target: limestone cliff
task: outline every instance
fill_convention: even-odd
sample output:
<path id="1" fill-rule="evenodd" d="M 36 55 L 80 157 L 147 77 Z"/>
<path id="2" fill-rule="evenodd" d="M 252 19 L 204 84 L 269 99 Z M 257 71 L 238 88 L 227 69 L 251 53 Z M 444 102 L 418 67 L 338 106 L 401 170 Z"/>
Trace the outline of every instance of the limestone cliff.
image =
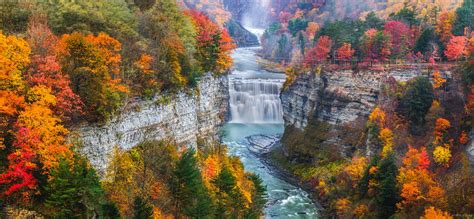
<path id="1" fill-rule="evenodd" d="M 228 30 L 230 35 L 234 40 L 237 43 L 238 47 L 245 47 L 258 46 L 259 44 L 258 37 L 246 29 L 238 22 L 232 19 L 225 24 L 225 26 Z"/>
<path id="2" fill-rule="evenodd" d="M 104 170 L 107 165 L 107 162 L 115 145 L 124 149 L 130 149 L 145 140 L 155 139 L 159 140 L 166 139 L 175 140 L 178 144 L 182 144 L 190 146 L 195 146 L 198 138 L 216 139 L 219 126 L 224 123 L 228 104 L 228 82 L 226 76 L 216 78 L 209 74 L 201 78 L 196 91 L 193 95 L 182 92 L 168 98 L 159 96 L 151 100 L 132 103 L 125 107 L 121 115 L 113 119 L 105 125 L 91 125 L 83 126 L 74 132 L 72 136 L 76 136 L 83 146 L 81 150 L 89 159 L 91 163 L 99 172 Z"/>
<path id="3" fill-rule="evenodd" d="M 286 126 L 292 125 L 297 128 L 302 130 L 308 123 L 308 119 L 312 117 L 318 120 L 327 122 L 333 125 L 340 125 L 354 121 L 360 117 L 367 117 L 370 113 L 372 109 L 377 103 L 382 86 L 391 76 L 398 81 L 407 81 L 412 78 L 417 76 L 428 75 L 424 71 L 416 69 L 392 69 L 392 70 L 380 72 L 368 71 L 355 72 L 351 70 L 346 70 L 327 72 L 323 72 L 319 75 L 309 73 L 300 75 L 292 85 L 286 90 L 282 92 L 281 96 L 283 107 L 283 113 Z M 444 72 L 449 76 L 451 72 Z"/>

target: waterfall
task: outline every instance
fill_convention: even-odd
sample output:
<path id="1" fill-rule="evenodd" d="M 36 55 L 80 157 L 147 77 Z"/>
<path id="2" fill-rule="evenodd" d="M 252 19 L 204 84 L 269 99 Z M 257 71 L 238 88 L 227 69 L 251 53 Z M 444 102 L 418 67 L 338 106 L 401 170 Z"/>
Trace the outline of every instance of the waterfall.
<path id="1" fill-rule="evenodd" d="M 283 123 L 282 108 L 281 102 L 279 96 L 284 80 L 280 79 L 253 79 L 231 78 L 229 81 L 229 93 L 230 97 L 229 101 L 231 117 L 231 123 Z"/>

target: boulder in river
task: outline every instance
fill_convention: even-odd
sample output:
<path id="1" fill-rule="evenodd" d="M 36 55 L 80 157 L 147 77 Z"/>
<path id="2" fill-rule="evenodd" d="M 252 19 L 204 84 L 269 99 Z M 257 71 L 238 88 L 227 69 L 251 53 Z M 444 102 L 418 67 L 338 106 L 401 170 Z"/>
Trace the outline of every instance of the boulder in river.
<path id="1" fill-rule="evenodd" d="M 278 142 L 279 142 L 281 136 L 277 135 L 266 135 L 258 134 L 260 135 L 256 135 L 248 136 L 247 139 L 249 143 L 249 148 L 248 148 L 251 152 L 256 154 L 259 155 L 264 155 L 270 152 L 273 146 Z"/>

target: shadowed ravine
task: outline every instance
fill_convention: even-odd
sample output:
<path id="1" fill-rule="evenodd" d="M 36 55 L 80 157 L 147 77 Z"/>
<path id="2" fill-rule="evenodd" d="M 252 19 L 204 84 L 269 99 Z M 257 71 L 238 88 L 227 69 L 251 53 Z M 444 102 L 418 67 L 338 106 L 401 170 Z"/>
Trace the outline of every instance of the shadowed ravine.
<path id="1" fill-rule="evenodd" d="M 282 108 L 279 96 L 280 91 L 285 78 L 284 74 L 280 74 L 270 73 L 262 69 L 256 61 L 256 56 L 255 54 L 258 48 L 240 48 L 235 51 L 233 56 L 234 60 L 234 69 L 229 77 L 230 111 L 230 121 L 222 129 L 222 141 L 229 146 L 229 151 L 231 155 L 239 156 L 247 171 L 255 173 L 260 176 L 267 187 L 268 201 L 265 210 L 265 218 L 317 218 L 317 213 L 316 208 L 306 192 L 299 188 L 294 186 L 279 178 L 277 172 L 263 162 L 254 154 L 249 151 L 249 143 L 246 137 L 254 135 L 263 135 L 280 136 L 283 132 L 284 128 L 282 116 Z"/>

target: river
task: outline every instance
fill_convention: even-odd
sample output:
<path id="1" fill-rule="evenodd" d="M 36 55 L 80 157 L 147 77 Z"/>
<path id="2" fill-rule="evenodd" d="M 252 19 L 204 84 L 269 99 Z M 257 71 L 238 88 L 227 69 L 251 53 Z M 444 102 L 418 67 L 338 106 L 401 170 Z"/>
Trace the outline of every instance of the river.
<path id="1" fill-rule="evenodd" d="M 263 162 L 255 155 L 248 150 L 249 143 L 246 137 L 259 134 L 264 135 L 281 136 L 284 130 L 282 115 L 282 108 L 279 94 L 286 76 L 282 74 L 271 73 L 263 70 L 256 60 L 256 55 L 257 47 L 250 48 L 239 48 L 233 53 L 234 65 L 232 72 L 229 76 L 229 92 L 230 118 L 228 123 L 221 130 L 222 140 L 229 148 L 229 153 L 235 156 L 239 156 L 244 165 L 246 170 L 258 174 L 262 179 L 267 188 L 267 204 L 264 210 L 265 214 L 265 218 L 318 218 L 317 209 L 307 193 L 301 189 L 279 178 L 279 175 L 270 167 Z"/>

